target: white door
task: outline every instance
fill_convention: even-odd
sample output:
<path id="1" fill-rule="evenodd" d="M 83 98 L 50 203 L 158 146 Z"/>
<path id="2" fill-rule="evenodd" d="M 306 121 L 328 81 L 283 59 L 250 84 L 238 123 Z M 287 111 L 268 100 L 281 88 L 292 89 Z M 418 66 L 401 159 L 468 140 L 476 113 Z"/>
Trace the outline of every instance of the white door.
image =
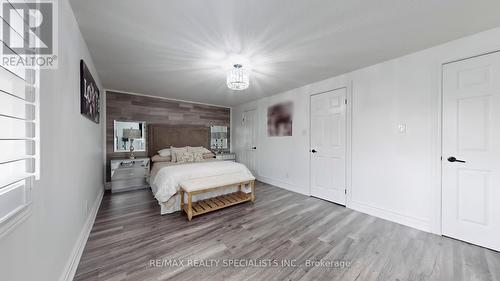
<path id="1" fill-rule="evenodd" d="M 346 201 L 346 197 L 345 193 L 346 187 L 346 89 L 342 88 L 324 93 L 311 96 L 310 106 L 311 137 L 310 141 L 311 145 L 310 150 L 311 159 L 310 170 L 311 170 L 310 189 L 311 195 L 317 197 L 340 204 L 345 205 Z"/>
<path id="2" fill-rule="evenodd" d="M 444 235 L 496 250 L 500 250 L 500 53 L 494 53 L 448 64 L 443 66 L 443 123 L 442 226 L 442 231 Z"/>
<path id="3" fill-rule="evenodd" d="M 243 164 L 245 164 L 251 171 L 255 176 L 257 169 L 256 157 L 257 149 L 256 116 L 256 110 L 250 110 L 244 112 L 243 117 L 244 139 L 245 146 L 244 149 L 244 155 L 242 159 Z"/>

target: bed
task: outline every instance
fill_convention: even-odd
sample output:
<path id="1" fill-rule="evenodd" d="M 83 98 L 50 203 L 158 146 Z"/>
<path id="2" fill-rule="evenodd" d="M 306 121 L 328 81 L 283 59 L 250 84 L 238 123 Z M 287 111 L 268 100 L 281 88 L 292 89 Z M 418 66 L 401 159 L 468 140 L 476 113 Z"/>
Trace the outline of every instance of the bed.
<path id="1" fill-rule="evenodd" d="M 149 181 L 153 195 L 160 205 L 162 215 L 175 212 L 180 210 L 180 183 L 186 180 L 225 175 L 229 176 L 237 174 L 242 174 L 254 177 L 246 166 L 240 163 L 229 161 L 216 160 L 215 158 L 210 158 L 197 162 L 180 163 L 172 162 L 158 162 L 152 161 L 151 173 Z M 148 155 L 152 160 L 159 150 L 171 147 L 208 147 L 210 139 L 209 127 L 193 126 L 175 126 L 159 124 L 149 124 L 147 129 L 148 135 Z M 193 201 L 197 201 L 219 195 L 231 193 L 237 191 L 238 187 L 234 187 L 208 194 L 202 194 L 193 197 Z M 245 186 L 242 191 L 248 193 L 252 191 L 249 186 Z"/>

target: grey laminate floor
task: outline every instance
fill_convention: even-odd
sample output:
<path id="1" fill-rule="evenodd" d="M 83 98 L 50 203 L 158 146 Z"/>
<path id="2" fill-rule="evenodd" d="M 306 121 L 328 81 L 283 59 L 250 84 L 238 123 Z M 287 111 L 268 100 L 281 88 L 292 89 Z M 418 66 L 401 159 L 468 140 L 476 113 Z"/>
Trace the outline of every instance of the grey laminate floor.
<path id="1" fill-rule="evenodd" d="M 105 195 L 74 280 L 454 280 L 500 280 L 500 253 L 451 239 L 434 235 L 353 211 L 328 202 L 294 193 L 269 185 L 257 183 L 257 202 L 239 205 L 195 218 L 190 223 L 179 213 L 159 216 L 159 207 L 148 190 Z M 152 266 L 151 262 L 158 262 L 160 266 Z M 289 262 L 288 266 L 282 266 L 281 262 Z M 315 260 L 323 263 L 310 264 Z"/>

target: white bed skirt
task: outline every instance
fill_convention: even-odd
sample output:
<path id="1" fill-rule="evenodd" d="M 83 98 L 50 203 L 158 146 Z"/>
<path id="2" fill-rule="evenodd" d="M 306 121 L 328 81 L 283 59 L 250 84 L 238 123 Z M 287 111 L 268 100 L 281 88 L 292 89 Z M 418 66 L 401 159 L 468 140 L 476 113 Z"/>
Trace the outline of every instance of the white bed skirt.
<path id="1" fill-rule="evenodd" d="M 172 213 L 180 210 L 180 196 L 179 191 L 167 201 L 163 202 L 157 201 L 161 207 L 161 215 Z M 238 189 L 238 187 L 232 187 L 234 188 L 229 188 L 222 190 L 196 195 L 192 197 L 193 202 L 213 197 L 220 195 L 236 192 Z M 251 189 L 249 185 L 245 185 L 242 189 L 244 193 L 250 193 Z M 187 202 L 187 197 L 186 197 L 184 202 Z"/>

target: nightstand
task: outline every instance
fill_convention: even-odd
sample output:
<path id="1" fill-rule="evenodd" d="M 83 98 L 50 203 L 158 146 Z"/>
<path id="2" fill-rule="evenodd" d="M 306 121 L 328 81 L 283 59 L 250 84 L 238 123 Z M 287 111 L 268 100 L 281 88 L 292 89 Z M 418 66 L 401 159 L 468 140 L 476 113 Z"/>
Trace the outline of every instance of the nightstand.
<path id="1" fill-rule="evenodd" d="M 148 180 L 150 168 L 150 158 L 137 158 L 135 159 L 123 159 L 111 160 L 111 189 L 112 193 L 117 192 L 145 188 L 149 187 Z"/>
<path id="2" fill-rule="evenodd" d="M 236 157 L 235 153 L 224 153 L 220 154 L 216 154 L 215 158 L 220 160 L 229 161 L 236 161 Z"/>

